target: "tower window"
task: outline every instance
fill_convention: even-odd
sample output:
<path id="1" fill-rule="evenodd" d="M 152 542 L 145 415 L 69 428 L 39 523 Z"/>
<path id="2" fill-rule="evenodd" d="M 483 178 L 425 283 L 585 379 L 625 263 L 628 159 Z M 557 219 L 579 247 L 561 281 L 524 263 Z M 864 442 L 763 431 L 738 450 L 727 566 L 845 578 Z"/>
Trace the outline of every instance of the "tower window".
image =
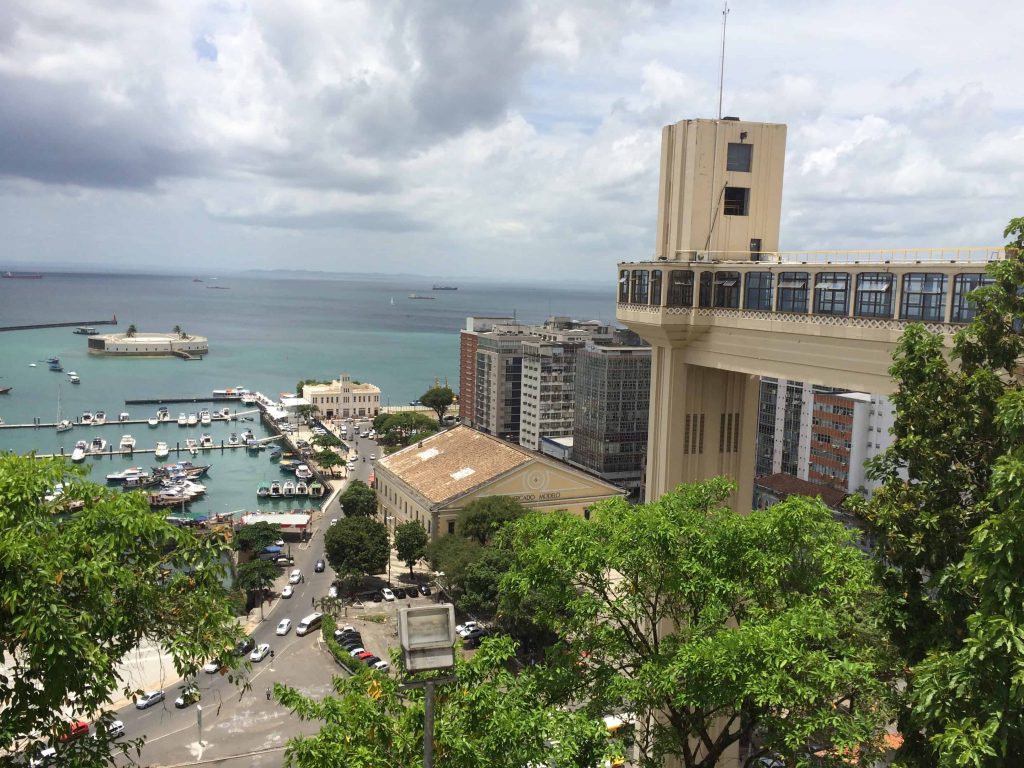
<path id="1" fill-rule="evenodd" d="M 729 143 L 727 153 L 727 165 L 726 170 L 736 172 L 750 172 L 752 163 L 752 145 L 740 143 Z"/>
<path id="2" fill-rule="evenodd" d="M 747 216 L 749 208 L 749 188 L 739 187 L 726 187 L 724 197 L 724 214 L 734 216 Z"/>

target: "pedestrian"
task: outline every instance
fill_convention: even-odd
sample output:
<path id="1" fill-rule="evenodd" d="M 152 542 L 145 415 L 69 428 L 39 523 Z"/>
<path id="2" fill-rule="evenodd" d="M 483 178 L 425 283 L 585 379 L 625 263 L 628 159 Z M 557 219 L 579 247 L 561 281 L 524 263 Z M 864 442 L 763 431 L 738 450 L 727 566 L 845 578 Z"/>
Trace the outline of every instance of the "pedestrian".
<path id="1" fill-rule="evenodd" d="M 275 655 L 275 653 L 273 649 L 271 649 L 270 654 L 271 659 L 273 660 Z"/>
<path id="2" fill-rule="evenodd" d="M 269 686 L 266 690 L 266 699 L 269 701 L 271 698 L 271 690 Z"/>
<path id="3" fill-rule="evenodd" d="M 311 607 L 315 607 L 315 597 L 312 597 L 311 595 Z"/>

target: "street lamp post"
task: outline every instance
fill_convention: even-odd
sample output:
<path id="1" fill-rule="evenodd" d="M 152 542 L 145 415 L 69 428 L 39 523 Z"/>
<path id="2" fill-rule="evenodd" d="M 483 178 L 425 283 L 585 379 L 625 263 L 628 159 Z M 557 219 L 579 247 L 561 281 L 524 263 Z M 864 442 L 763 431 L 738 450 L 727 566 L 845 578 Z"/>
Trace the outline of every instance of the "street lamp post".
<path id="1" fill-rule="evenodd" d="M 391 572 L 392 550 L 392 524 L 394 520 L 394 516 L 386 516 L 385 519 L 388 536 L 388 584 L 391 588 Z"/>

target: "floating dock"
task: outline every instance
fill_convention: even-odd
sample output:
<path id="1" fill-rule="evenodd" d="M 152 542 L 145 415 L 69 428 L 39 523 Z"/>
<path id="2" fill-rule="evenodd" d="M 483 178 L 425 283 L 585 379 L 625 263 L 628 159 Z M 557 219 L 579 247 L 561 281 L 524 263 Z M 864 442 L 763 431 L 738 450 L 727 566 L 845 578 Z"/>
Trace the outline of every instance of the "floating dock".
<path id="1" fill-rule="evenodd" d="M 124 421 L 109 420 L 102 424 L 83 424 L 77 421 L 73 422 L 75 427 L 87 428 L 91 427 L 100 428 L 108 426 L 133 425 L 148 425 L 148 417 L 144 419 L 131 419 Z M 40 422 L 25 424 L 0 424 L 0 430 L 7 429 L 39 429 L 56 428 L 57 423 Z M 241 411 L 227 417 L 219 416 L 211 416 L 211 422 L 226 422 L 240 419 L 254 413 L 259 413 L 258 409 Z M 157 426 L 164 425 L 179 426 L 175 418 L 165 421 L 159 422 Z M 179 401 L 162 401 L 165 402 L 203 402 L 205 401 L 181 400 Z M 197 424 L 191 425 L 191 429 L 200 429 L 205 425 Z M 127 404 L 136 403 L 144 401 L 126 401 Z"/>

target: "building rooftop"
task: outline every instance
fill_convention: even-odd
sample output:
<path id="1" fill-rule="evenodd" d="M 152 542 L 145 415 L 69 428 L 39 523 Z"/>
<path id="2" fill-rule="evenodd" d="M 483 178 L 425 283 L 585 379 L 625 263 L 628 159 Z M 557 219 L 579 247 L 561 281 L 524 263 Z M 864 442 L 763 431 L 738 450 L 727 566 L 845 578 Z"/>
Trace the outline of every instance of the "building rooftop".
<path id="1" fill-rule="evenodd" d="M 439 433 L 382 459 L 377 464 L 397 477 L 432 503 L 436 504 L 466 493 L 473 489 L 533 460 L 535 455 L 513 444 L 464 426 Z"/>
<path id="2" fill-rule="evenodd" d="M 839 510 L 843 501 L 849 494 L 842 490 L 813 483 L 785 473 L 772 474 L 755 478 L 755 484 L 766 488 L 785 498 L 791 495 L 800 495 L 815 498 L 820 496 L 823 502 L 830 508 Z"/>

